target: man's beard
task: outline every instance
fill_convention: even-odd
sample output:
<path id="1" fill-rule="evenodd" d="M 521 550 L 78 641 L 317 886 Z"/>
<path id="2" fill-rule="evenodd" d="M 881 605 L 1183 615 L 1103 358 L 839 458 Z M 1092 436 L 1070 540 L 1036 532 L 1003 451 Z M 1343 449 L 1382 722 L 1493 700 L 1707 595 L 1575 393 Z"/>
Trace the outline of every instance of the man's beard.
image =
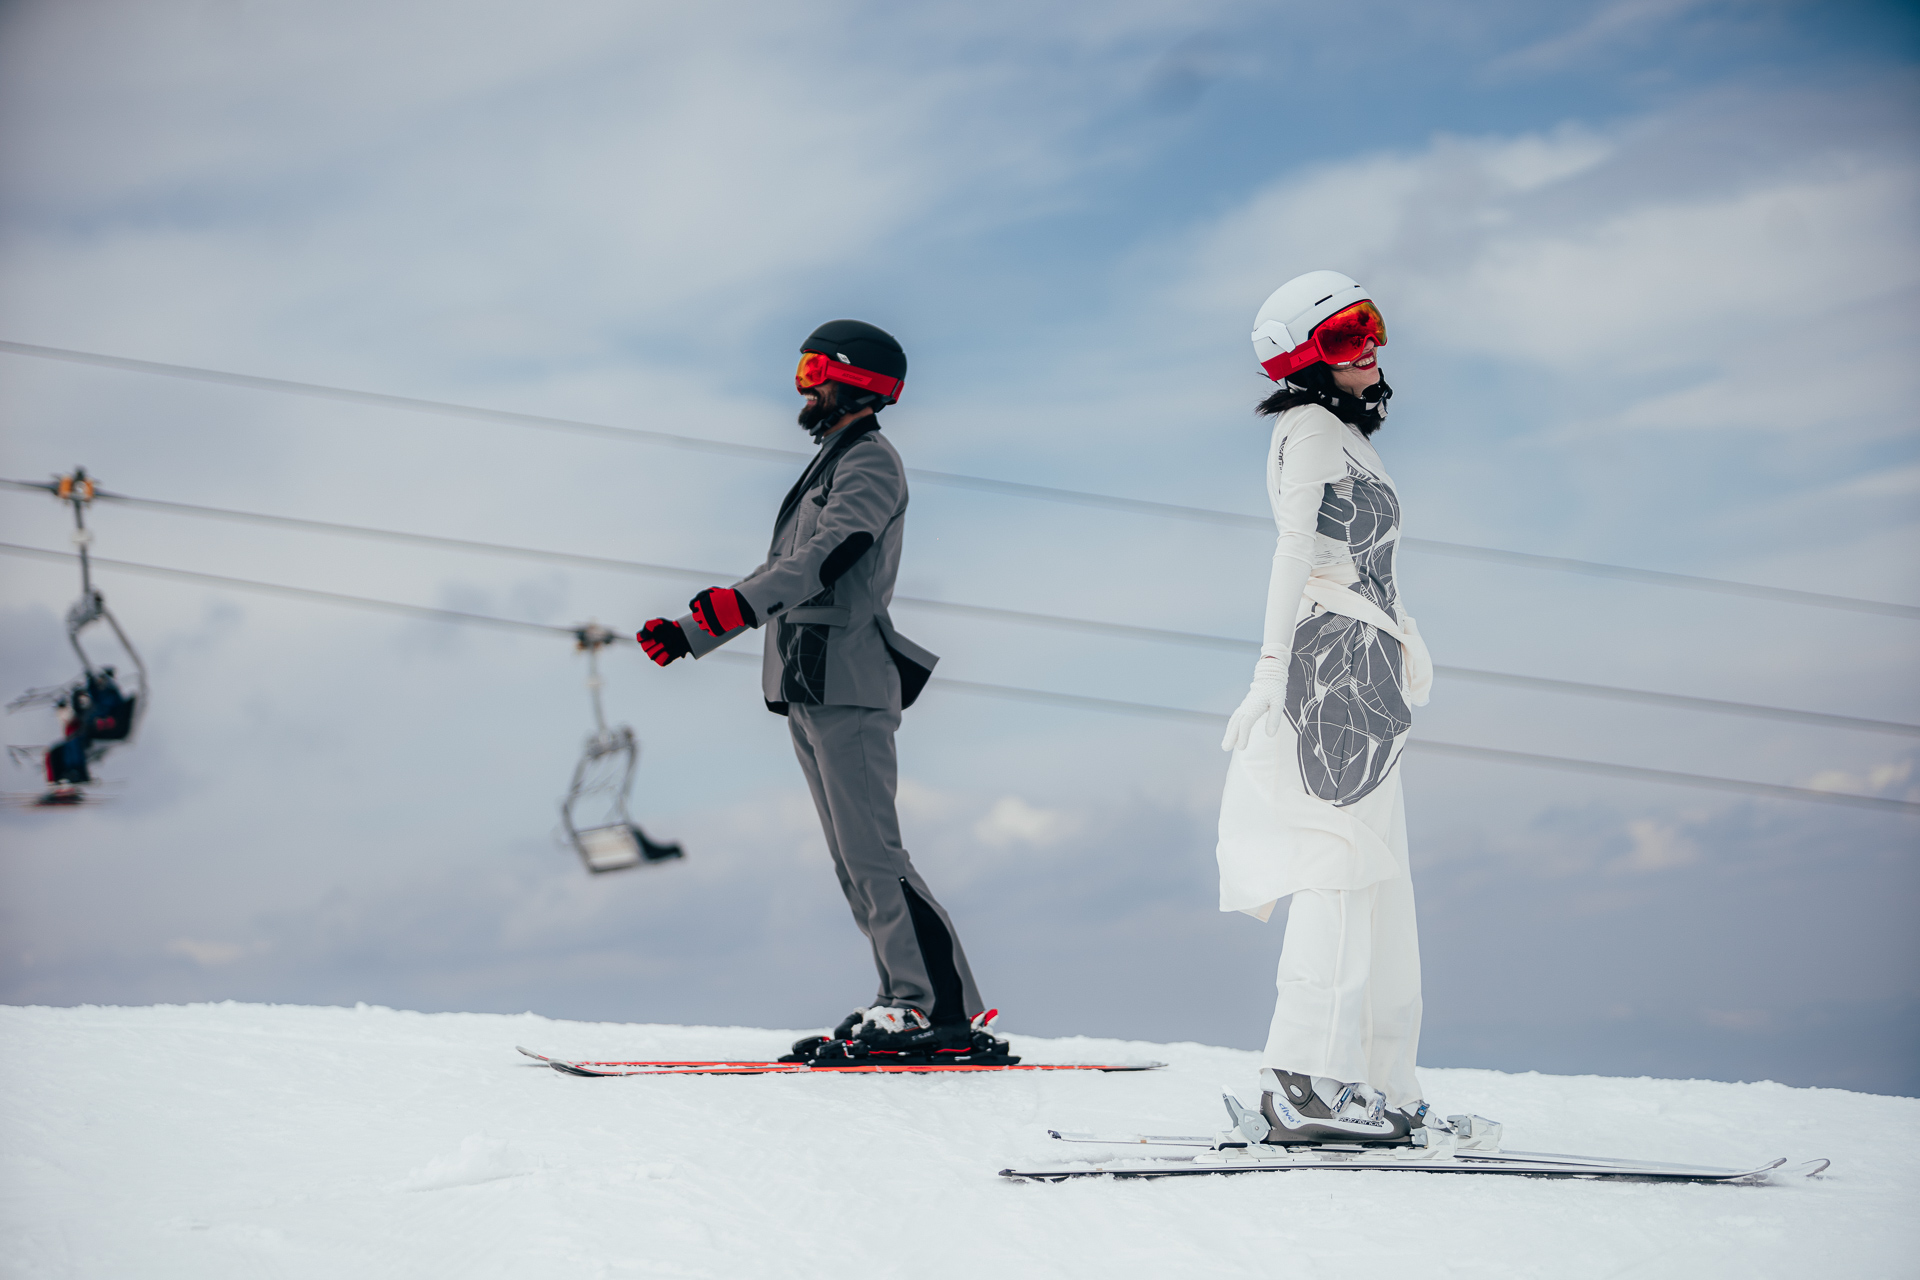
<path id="1" fill-rule="evenodd" d="M 841 416 L 841 411 L 835 403 L 836 397 L 822 387 L 822 393 L 805 401 L 798 414 L 797 421 L 802 428 L 817 436 Z"/>

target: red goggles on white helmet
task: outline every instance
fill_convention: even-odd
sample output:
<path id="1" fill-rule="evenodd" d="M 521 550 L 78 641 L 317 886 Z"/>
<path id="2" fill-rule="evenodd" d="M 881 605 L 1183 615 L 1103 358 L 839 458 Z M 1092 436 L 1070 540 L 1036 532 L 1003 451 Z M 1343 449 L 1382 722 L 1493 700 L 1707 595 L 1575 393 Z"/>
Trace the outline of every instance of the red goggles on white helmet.
<path id="1" fill-rule="evenodd" d="M 1338 311 L 1315 327 L 1304 343 L 1260 363 L 1272 381 L 1281 381 L 1294 372 L 1318 362 L 1336 366 L 1352 364 L 1374 348 L 1386 345 L 1387 337 L 1383 317 L 1370 300 L 1363 300 Z"/>
<path id="2" fill-rule="evenodd" d="M 1363 288 L 1355 281 L 1334 271 L 1314 271 L 1293 279 L 1274 292 L 1260 310 L 1252 337 L 1257 359 L 1268 377 L 1277 382 L 1312 364 L 1349 365 L 1388 341 L 1383 318 Z"/>

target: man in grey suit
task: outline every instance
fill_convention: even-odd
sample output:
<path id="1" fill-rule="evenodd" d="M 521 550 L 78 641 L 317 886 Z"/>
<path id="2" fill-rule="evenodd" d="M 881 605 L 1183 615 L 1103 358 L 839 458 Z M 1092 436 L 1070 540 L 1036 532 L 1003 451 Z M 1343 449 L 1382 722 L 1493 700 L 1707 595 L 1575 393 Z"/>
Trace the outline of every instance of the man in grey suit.
<path id="1" fill-rule="evenodd" d="M 748 629 L 772 624 L 763 659 L 763 695 L 769 709 L 788 718 L 793 744 L 816 806 L 839 879 L 858 926 L 870 941 L 880 981 L 874 1004 L 844 1019 L 831 1036 L 800 1041 L 791 1059 L 821 1062 L 884 1058 L 965 1062 L 1010 1062 L 1006 1042 L 991 1035 L 970 967 L 946 911 L 936 901 L 902 845 L 895 805 L 897 770 L 894 737 L 903 712 L 923 689 L 938 658 L 897 633 L 887 612 L 899 566 L 908 494 L 903 463 L 880 429 L 876 413 L 898 399 L 906 371 L 905 353 L 890 334 L 857 320 L 823 324 L 804 342 L 795 384 L 807 400 L 798 418 L 821 448 L 780 505 L 767 561 L 735 585 L 700 591 L 680 620 L 651 620 L 638 637 L 652 659 L 663 666 L 683 656 L 702 657 Z"/>

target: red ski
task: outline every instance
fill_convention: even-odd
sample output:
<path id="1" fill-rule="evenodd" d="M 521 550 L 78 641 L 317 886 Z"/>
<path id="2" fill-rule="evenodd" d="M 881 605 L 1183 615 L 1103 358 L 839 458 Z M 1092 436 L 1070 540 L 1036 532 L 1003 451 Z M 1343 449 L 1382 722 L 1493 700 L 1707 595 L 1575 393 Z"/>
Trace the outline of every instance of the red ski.
<path id="1" fill-rule="evenodd" d="M 591 1077 L 650 1075 L 846 1074 L 853 1073 L 913 1074 L 920 1073 L 1089 1070 L 1107 1072 L 1145 1071 L 1164 1067 L 1161 1062 L 1107 1064 L 1099 1063 L 1027 1063 L 993 1064 L 955 1062 L 949 1063 L 868 1063 L 854 1060 L 841 1067 L 759 1060 L 667 1060 L 573 1061 L 553 1058 L 516 1045 L 519 1052 L 566 1074 Z"/>

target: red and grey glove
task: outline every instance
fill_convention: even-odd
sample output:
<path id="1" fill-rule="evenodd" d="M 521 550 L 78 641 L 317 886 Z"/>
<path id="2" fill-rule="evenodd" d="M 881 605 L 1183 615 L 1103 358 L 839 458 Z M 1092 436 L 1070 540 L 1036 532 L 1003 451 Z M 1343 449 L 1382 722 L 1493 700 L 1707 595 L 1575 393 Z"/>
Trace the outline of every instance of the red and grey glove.
<path id="1" fill-rule="evenodd" d="M 648 622 L 636 637 L 649 658 L 664 667 L 677 659 L 691 655 L 691 645 L 677 622 L 663 618 L 657 618 Z"/>
<path id="2" fill-rule="evenodd" d="M 698 625 L 709 635 L 718 638 L 743 626 L 758 626 L 758 620 L 751 606 L 739 592 L 733 589 L 716 587 L 703 590 L 688 603 Z"/>

